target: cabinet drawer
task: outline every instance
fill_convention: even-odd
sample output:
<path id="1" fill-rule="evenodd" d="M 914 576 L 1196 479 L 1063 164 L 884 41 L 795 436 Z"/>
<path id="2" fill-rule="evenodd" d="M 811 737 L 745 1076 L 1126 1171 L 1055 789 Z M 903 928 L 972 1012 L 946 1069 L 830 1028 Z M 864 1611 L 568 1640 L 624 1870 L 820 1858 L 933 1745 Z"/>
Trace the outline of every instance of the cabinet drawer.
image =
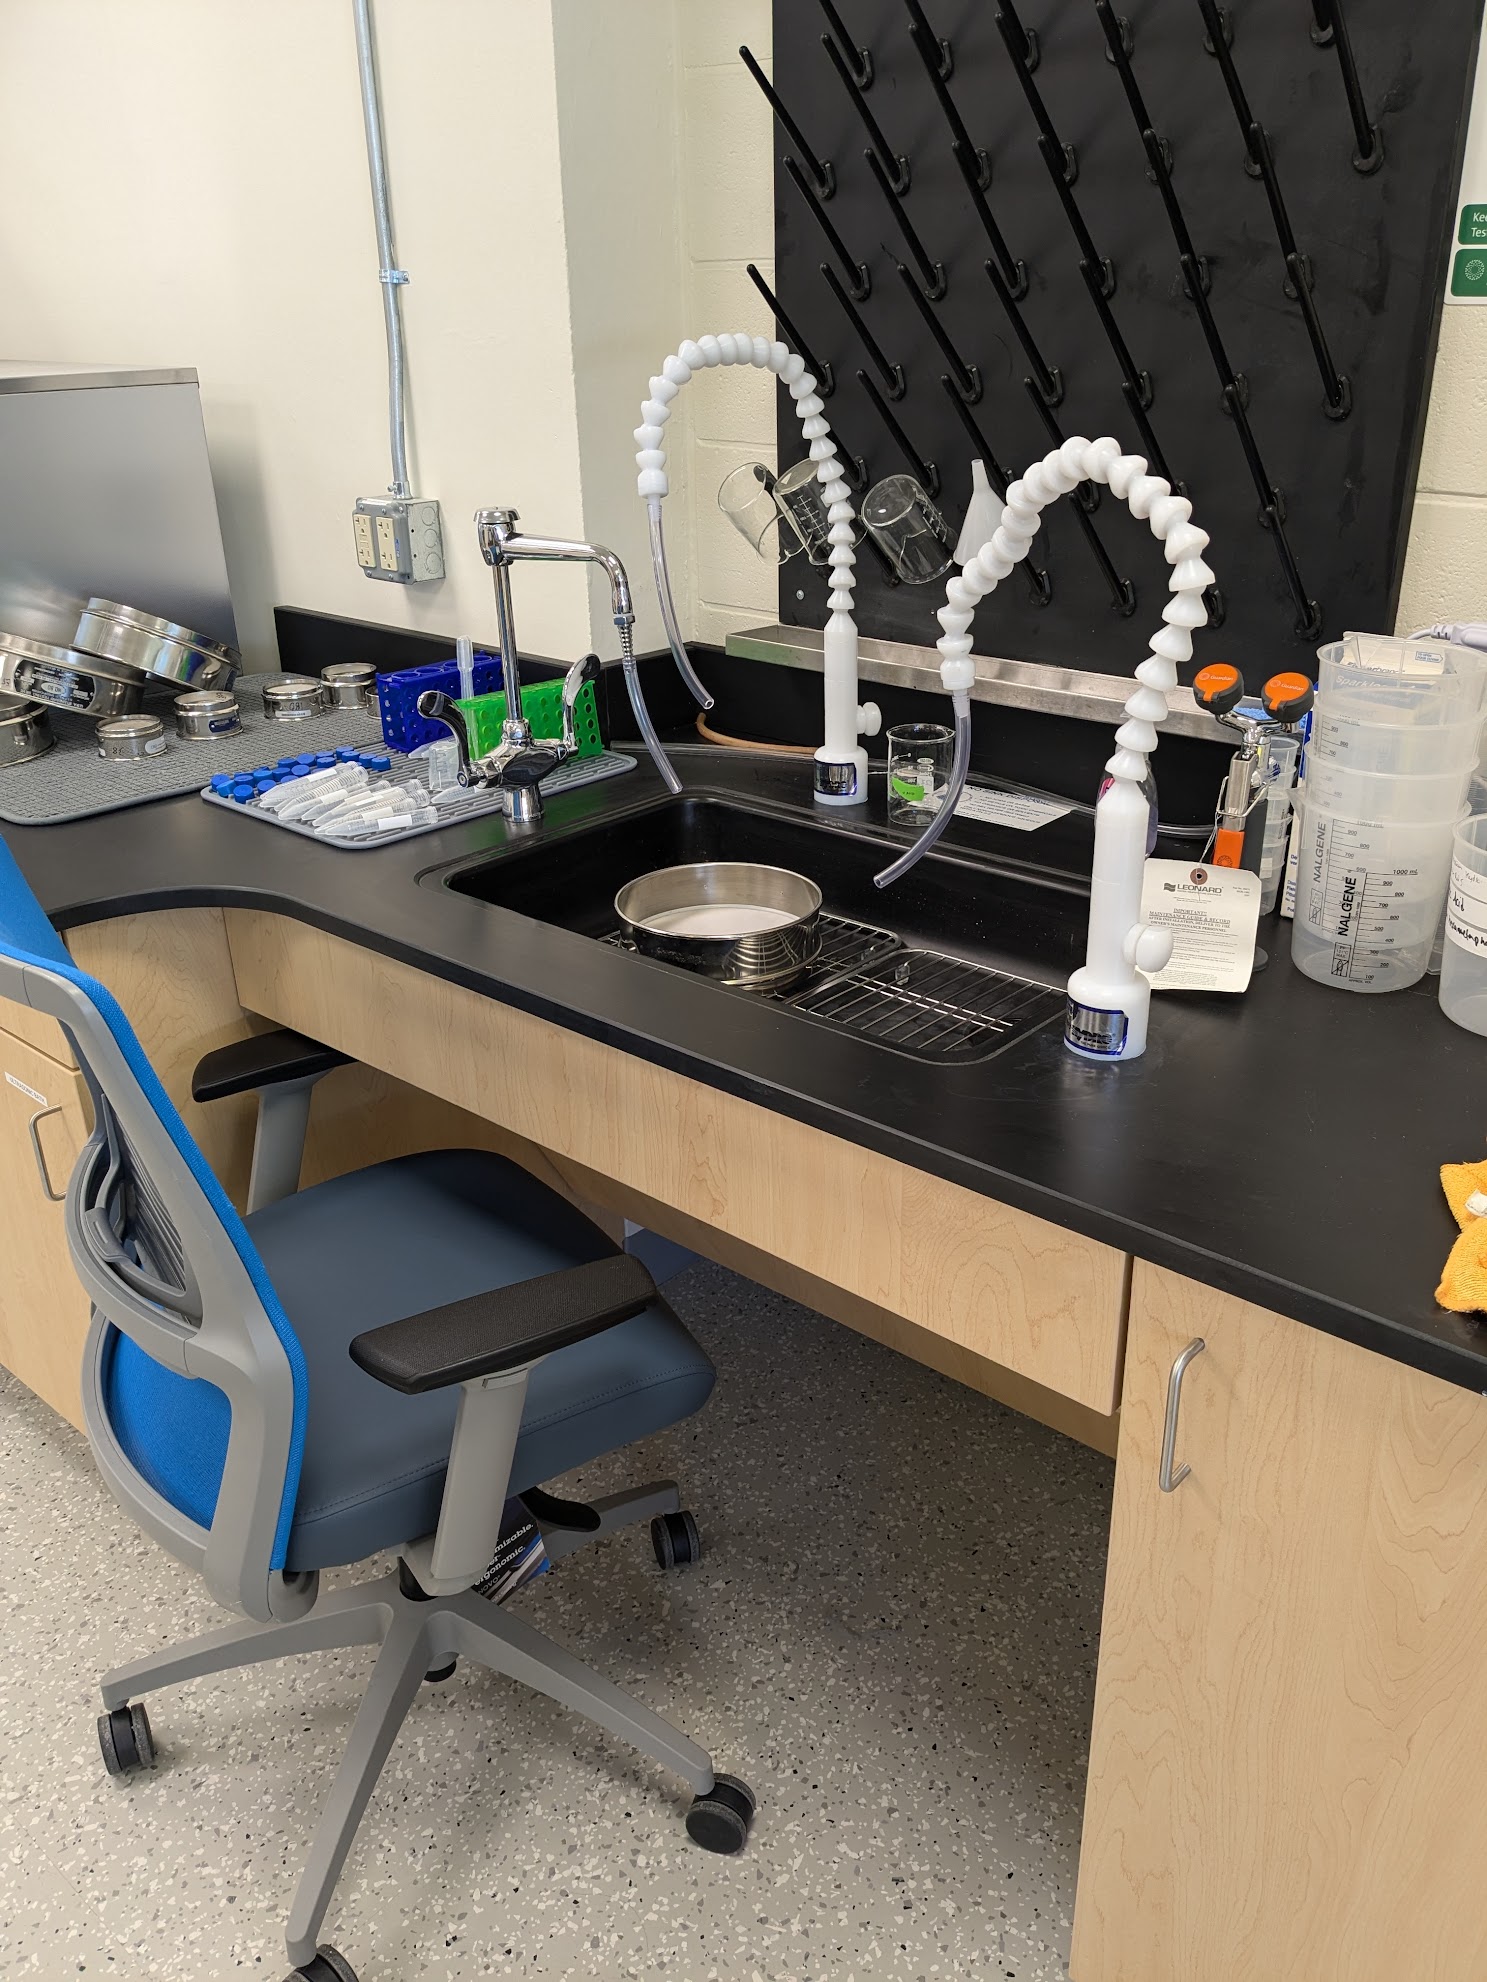
<path id="1" fill-rule="evenodd" d="M 76 1059 L 59 1023 L 48 1015 L 16 1002 L 0 999 L 0 1031 L 39 1051 L 63 1067 L 76 1070 Z"/>
<path id="2" fill-rule="evenodd" d="M 91 1105 L 82 1077 L 15 1035 L 0 1030 L 0 1242 L 6 1267 L 0 1278 L 0 1363 L 74 1424 L 81 1425 L 79 1393 L 82 1350 L 90 1319 L 90 1304 L 74 1274 L 66 1241 L 62 1203 L 51 1201 L 37 1154 L 38 1147 L 54 1194 L 64 1192 L 77 1156 L 91 1131 Z"/>

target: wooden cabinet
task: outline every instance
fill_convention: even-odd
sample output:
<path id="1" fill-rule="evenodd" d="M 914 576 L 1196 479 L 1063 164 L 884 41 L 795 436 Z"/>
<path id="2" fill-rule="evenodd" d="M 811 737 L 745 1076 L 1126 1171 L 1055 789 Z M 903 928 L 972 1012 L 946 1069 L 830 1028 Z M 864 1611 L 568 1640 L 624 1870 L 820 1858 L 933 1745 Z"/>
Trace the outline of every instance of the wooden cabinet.
<path id="1" fill-rule="evenodd" d="M 1472 1982 L 1487 1974 L 1487 1910 L 1481 1902 L 1487 1816 L 1487 1399 L 1139 1262 L 1135 1269 L 1096 1707 L 1071 1966 L 1074 1982 Z M 1186 1345 L 1202 1338 L 1182 1385 L 1176 1455 L 1192 1471 L 1170 1494 L 1158 1482 L 1170 1370 Z"/>
<path id="2" fill-rule="evenodd" d="M 81 1425 L 80 1382 L 83 1346 L 89 1323 L 90 1305 L 74 1273 L 66 1241 L 62 1205 L 49 1199 L 33 1145 L 33 1134 L 42 1151 L 53 1192 L 64 1192 L 76 1159 L 91 1130 L 91 1108 L 81 1075 L 11 1032 L 0 1030 L 0 1275 L 0 1362 L 74 1424 Z"/>

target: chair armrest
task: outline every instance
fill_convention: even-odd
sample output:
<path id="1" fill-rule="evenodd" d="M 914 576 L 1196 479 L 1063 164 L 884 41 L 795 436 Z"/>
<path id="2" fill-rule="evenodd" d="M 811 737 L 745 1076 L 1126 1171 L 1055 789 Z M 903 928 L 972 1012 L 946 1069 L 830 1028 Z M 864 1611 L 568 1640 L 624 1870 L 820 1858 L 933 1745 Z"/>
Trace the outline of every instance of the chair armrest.
<path id="1" fill-rule="evenodd" d="M 418 1394 L 508 1371 L 599 1333 L 642 1312 L 657 1295 L 651 1274 L 638 1259 L 620 1252 L 598 1260 L 512 1284 L 370 1330 L 353 1339 L 349 1352 L 358 1366 L 379 1381 L 406 1394 Z"/>
<path id="2" fill-rule="evenodd" d="M 336 1067 L 349 1063 L 349 1056 L 288 1029 L 276 1028 L 250 1036 L 203 1055 L 192 1075 L 192 1100 L 206 1102 L 286 1082 L 318 1078 Z"/>

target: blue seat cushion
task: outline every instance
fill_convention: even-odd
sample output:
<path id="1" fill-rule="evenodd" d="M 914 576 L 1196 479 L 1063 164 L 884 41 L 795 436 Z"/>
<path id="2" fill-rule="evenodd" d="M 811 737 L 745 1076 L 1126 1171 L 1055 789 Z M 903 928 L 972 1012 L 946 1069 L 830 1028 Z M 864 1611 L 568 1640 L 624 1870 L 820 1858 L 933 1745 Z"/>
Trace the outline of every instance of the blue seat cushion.
<path id="1" fill-rule="evenodd" d="M 348 1354 L 349 1340 L 370 1327 L 613 1252 L 612 1242 L 569 1203 L 513 1163 L 489 1152 L 436 1151 L 395 1159 L 297 1193 L 250 1216 L 248 1230 L 303 1348 L 308 1374 L 308 1426 L 285 1567 L 296 1572 L 350 1563 L 432 1531 L 436 1525 L 460 1388 L 412 1397 L 393 1391 L 357 1368 Z M 514 1494 L 679 1421 L 704 1404 L 715 1380 L 712 1364 L 660 1297 L 644 1314 L 547 1358 L 532 1371 L 510 1488 Z M 120 1337 L 110 1358 L 110 1417 L 127 1450 L 129 1422 L 143 1415 L 180 1425 L 181 1480 L 173 1480 L 172 1448 L 153 1449 L 151 1484 L 190 1514 L 188 1482 L 202 1477 L 202 1441 L 225 1452 L 226 1406 L 218 1391 L 164 1371 Z"/>

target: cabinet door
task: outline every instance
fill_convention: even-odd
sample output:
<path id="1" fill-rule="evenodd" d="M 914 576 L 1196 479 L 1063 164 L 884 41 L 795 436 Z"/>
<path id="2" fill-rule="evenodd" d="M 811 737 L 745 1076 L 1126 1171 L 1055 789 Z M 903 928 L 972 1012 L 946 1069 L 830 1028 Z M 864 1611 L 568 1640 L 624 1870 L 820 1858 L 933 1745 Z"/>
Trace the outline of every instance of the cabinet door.
<path id="1" fill-rule="evenodd" d="M 0 1274 L 0 1362 L 75 1425 L 81 1426 L 80 1379 L 83 1346 L 90 1319 L 90 1304 L 74 1273 L 66 1240 L 62 1204 L 49 1200 L 33 1147 L 32 1122 L 54 1192 L 64 1191 L 76 1158 L 89 1134 L 91 1110 L 81 1076 L 10 1033 L 0 1031 Z"/>
<path id="2" fill-rule="evenodd" d="M 1139 1262 L 1135 1276 L 1071 1974 L 1079 1982 L 1475 1982 L 1487 1974 L 1487 1765 L 1487 1399 Z M 1165 1410 L 1173 1361 L 1201 1337 L 1182 1386 L 1175 1460 L 1192 1470 L 1171 1493 L 1159 1488 Z"/>

